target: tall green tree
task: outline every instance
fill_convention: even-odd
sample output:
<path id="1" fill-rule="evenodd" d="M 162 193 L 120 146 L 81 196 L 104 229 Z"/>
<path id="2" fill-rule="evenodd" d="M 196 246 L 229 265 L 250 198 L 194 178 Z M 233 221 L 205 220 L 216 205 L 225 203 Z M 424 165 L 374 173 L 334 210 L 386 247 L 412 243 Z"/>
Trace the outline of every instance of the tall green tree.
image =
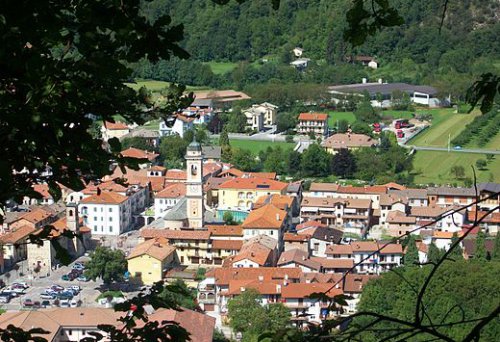
<path id="1" fill-rule="evenodd" d="M 459 243 L 457 246 L 453 248 L 453 249 L 450 253 L 450 258 L 452 258 L 456 260 L 460 260 L 463 259 L 463 250 Z M 455 232 L 452 237 L 451 240 L 451 244 L 450 246 L 454 245 L 459 239 L 458 234 Z"/>
<path id="2" fill-rule="evenodd" d="M 492 253 L 491 259 L 495 261 L 500 261 L 500 234 L 497 233 L 496 237 L 495 238 L 494 247 Z"/>
<path id="3" fill-rule="evenodd" d="M 256 160 L 256 156 L 249 150 L 245 149 L 233 148 L 231 150 L 231 163 L 237 168 L 243 171 L 258 171 L 259 165 Z"/>
<path id="4" fill-rule="evenodd" d="M 427 255 L 427 261 L 431 263 L 437 263 L 442 256 L 444 251 L 440 250 L 433 242 L 429 245 Z"/>
<path id="5" fill-rule="evenodd" d="M 86 276 L 91 279 L 96 280 L 97 278 L 101 278 L 105 284 L 109 284 L 114 281 L 122 281 L 126 270 L 127 270 L 127 264 L 124 253 L 121 250 L 98 246 L 90 256 L 90 261 L 86 263 L 85 277 Z"/>
<path id="6" fill-rule="evenodd" d="M 163 299 L 173 304 L 177 307 L 181 307 L 193 310 L 198 308 L 196 301 L 196 292 L 188 287 L 186 283 L 181 279 L 177 279 L 165 285 L 162 292 L 158 295 Z"/>
<path id="7" fill-rule="evenodd" d="M 404 256 L 404 265 L 407 266 L 414 266 L 419 264 L 419 258 L 418 249 L 416 243 L 415 238 L 413 234 L 409 234 L 408 240 L 406 248 L 406 252 Z"/>
<path id="8" fill-rule="evenodd" d="M 475 243 L 475 247 L 474 258 L 476 260 L 482 261 L 486 261 L 488 259 L 488 255 L 485 244 L 485 236 L 484 231 L 480 230 L 477 235 Z"/>
<path id="9" fill-rule="evenodd" d="M 8 199 L 14 198 L 19 201 L 25 194 L 32 195 L 31 184 L 40 176 L 32 171 L 50 165 L 53 174 L 47 179 L 52 196 L 58 200 L 61 194 L 56 181 L 78 191 L 84 187 L 83 178 L 100 178 L 109 172 L 109 161 L 114 158 L 121 164 L 129 161 L 118 156 L 121 149 L 118 139 L 110 139 L 110 151 L 103 149 L 102 140 L 90 131 L 94 118 L 113 121 L 113 116 L 119 114 L 129 122 L 144 123 L 146 116 L 167 119 L 176 110 L 189 104 L 193 98 L 181 98 L 185 88 L 177 87 L 168 100 L 157 106 L 144 87 L 139 93 L 126 85 L 133 72 L 126 64 L 136 62 L 145 57 L 150 60 L 168 59 L 173 55 L 184 58 L 190 55 L 177 44 L 183 38 L 182 25 L 172 25 L 168 15 L 161 15 L 154 21 L 149 21 L 140 10 L 140 0 L 130 0 L 126 4 L 110 0 L 98 0 L 63 2 L 46 1 L 29 3 L 6 0 L 0 4 L 0 108 L 0 144 L 3 150 L 0 166 L 0 206 Z M 16 172 L 25 169 L 31 172 Z"/>
<path id="10" fill-rule="evenodd" d="M 344 178 L 351 178 L 356 171 L 356 160 L 353 154 L 347 149 L 340 149 L 340 151 L 333 156 L 331 160 L 331 170 L 334 175 Z"/>
<path id="11" fill-rule="evenodd" d="M 228 128 L 224 127 L 219 137 L 219 144 L 222 148 L 230 146 L 230 142 L 227 129 Z"/>
<path id="12" fill-rule="evenodd" d="M 311 144 L 303 153 L 301 159 L 301 171 L 304 176 L 324 176 L 328 175 L 330 167 L 330 163 L 331 155 L 328 153 L 321 147 L 317 144 Z"/>

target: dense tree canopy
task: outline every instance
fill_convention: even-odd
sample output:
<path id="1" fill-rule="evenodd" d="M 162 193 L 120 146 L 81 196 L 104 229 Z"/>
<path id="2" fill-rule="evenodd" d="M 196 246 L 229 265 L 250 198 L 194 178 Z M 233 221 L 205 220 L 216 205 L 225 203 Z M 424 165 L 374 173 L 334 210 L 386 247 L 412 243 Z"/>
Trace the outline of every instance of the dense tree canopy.
<path id="1" fill-rule="evenodd" d="M 124 253 L 120 250 L 103 247 L 97 247 L 95 251 L 91 255 L 91 260 L 86 265 L 85 275 L 91 279 L 101 278 L 107 285 L 113 281 L 118 281 L 122 280 L 127 269 L 127 264 Z"/>

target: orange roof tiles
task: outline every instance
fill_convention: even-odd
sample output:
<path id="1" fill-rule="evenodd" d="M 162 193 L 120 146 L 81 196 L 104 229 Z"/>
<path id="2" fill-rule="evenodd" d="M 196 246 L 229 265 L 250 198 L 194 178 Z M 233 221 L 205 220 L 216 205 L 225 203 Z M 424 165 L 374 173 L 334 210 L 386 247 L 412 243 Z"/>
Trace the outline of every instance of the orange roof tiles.
<path id="1" fill-rule="evenodd" d="M 21 216 L 19 219 L 24 219 L 30 222 L 35 224 L 48 218 L 52 216 L 52 214 L 40 208 L 38 208 Z"/>
<path id="2" fill-rule="evenodd" d="M 185 170 L 171 169 L 166 172 L 165 178 L 169 180 L 186 180 L 187 178 L 187 174 Z"/>
<path id="3" fill-rule="evenodd" d="M 205 226 L 211 234 L 213 236 L 225 236 L 242 237 L 243 235 L 243 230 L 241 225 L 207 225 Z"/>
<path id="4" fill-rule="evenodd" d="M 179 230 L 163 229 L 143 228 L 141 231 L 141 237 L 147 239 L 159 237 L 163 237 L 169 240 L 208 240 L 210 237 L 210 232 L 207 230 Z"/>
<path id="5" fill-rule="evenodd" d="M 280 209 L 285 210 L 292 207 L 294 199 L 294 197 L 285 195 L 277 194 L 270 194 L 272 195 L 265 196 L 261 196 L 259 197 L 254 205 L 254 208 L 258 208 L 264 206 L 264 205 L 269 203 L 274 205 Z"/>
<path id="6" fill-rule="evenodd" d="M 156 160 L 155 159 L 160 155 L 153 152 L 151 152 L 131 147 L 127 149 L 120 152 L 120 154 L 124 157 L 134 158 L 139 159 L 147 159 L 150 161 Z"/>
<path id="7" fill-rule="evenodd" d="M 229 283 L 229 290 L 228 295 L 238 295 L 247 289 L 252 289 L 256 290 L 259 294 L 266 295 L 276 295 L 280 294 L 281 290 L 281 283 L 274 281 L 269 281 L 265 282 L 257 280 L 250 280 L 231 280 Z"/>
<path id="8" fill-rule="evenodd" d="M 0 242 L 3 244 L 13 244 L 18 242 L 32 234 L 38 229 L 31 226 L 25 225 L 24 225 L 13 231 L 3 235 L 0 235 Z"/>
<path id="9" fill-rule="evenodd" d="M 105 121 L 104 123 L 104 127 L 109 130 L 129 130 L 129 128 L 125 123 L 119 122 L 114 122 Z"/>
<path id="10" fill-rule="evenodd" d="M 110 180 L 112 181 L 107 181 L 97 184 L 90 184 L 84 189 L 81 191 L 85 194 L 96 194 L 99 188 L 102 191 L 120 193 L 124 193 L 127 191 L 127 187 L 115 182 L 114 180 Z"/>
<path id="11" fill-rule="evenodd" d="M 303 235 L 291 233 L 285 233 L 284 236 L 284 241 L 291 242 L 305 242 L 309 241 L 310 237 L 310 235 Z"/>
<path id="12" fill-rule="evenodd" d="M 485 223 L 494 223 L 499 224 L 500 222 L 500 212 L 495 212 L 488 214 L 488 212 L 484 211 L 478 211 L 477 215 L 477 219 L 483 219 L 482 222 Z M 468 221 L 473 222 L 475 221 L 476 217 L 476 212 L 474 211 L 469 211 L 467 215 Z"/>
<path id="13" fill-rule="evenodd" d="M 306 229 L 312 227 L 326 227 L 326 225 L 318 221 L 307 221 L 305 222 L 300 224 L 296 226 L 297 231 L 304 229 Z"/>
<path id="14" fill-rule="evenodd" d="M 263 178 L 251 177 L 253 178 L 235 178 L 227 181 L 223 183 L 219 186 L 219 189 L 238 189 L 247 190 L 276 191 L 281 191 L 287 188 L 288 184 L 283 182 L 277 181 L 271 179 Z"/>
<path id="15" fill-rule="evenodd" d="M 186 196 L 186 185 L 183 183 L 171 183 L 166 186 L 163 190 L 156 194 L 155 198 L 177 198 Z"/>
<path id="16" fill-rule="evenodd" d="M 327 246 L 325 254 L 330 255 L 348 255 L 352 254 L 353 250 L 351 246 L 352 245 L 341 245 L 333 244 L 335 245 L 331 245 Z"/>
<path id="17" fill-rule="evenodd" d="M 350 273 L 345 276 L 344 283 L 344 291 L 347 293 L 361 293 L 363 289 L 363 287 L 367 284 L 369 280 L 374 279 L 378 278 L 377 277 L 376 275 L 368 275 L 352 274 Z"/>
<path id="18" fill-rule="evenodd" d="M 299 298 L 304 298 L 308 297 L 314 293 L 325 293 L 328 297 L 332 298 L 343 293 L 342 289 L 336 287 L 329 283 L 291 283 L 281 288 L 281 294 L 282 298 L 286 299 Z"/>
<path id="19" fill-rule="evenodd" d="M 212 249 L 215 250 L 240 250 L 243 244 L 243 241 L 239 240 L 213 240 L 212 243 Z"/>
<path id="20" fill-rule="evenodd" d="M 144 242 L 136 246 L 130 253 L 127 259 L 135 258 L 145 254 L 150 256 L 158 260 L 163 261 L 175 251 L 175 247 L 168 244 L 168 241 L 164 238 L 160 237 L 144 241 Z"/>
<path id="21" fill-rule="evenodd" d="M 235 268 L 230 267 L 226 268 L 218 268 L 213 271 L 213 276 L 217 285 L 228 285 L 231 280 L 235 279 L 249 279 L 258 280 L 260 277 L 263 281 L 280 280 L 284 280 L 286 279 L 290 282 L 299 280 L 302 275 L 301 269 L 297 267 L 285 268 L 270 267 L 250 268 Z"/>
<path id="22" fill-rule="evenodd" d="M 280 229 L 283 225 L 287 216 L 287 212 L 278 208 L 272 204 L 268 204 L 258 209 L 252 210 L 243 223 L 242 226 L 244 229 L 247 228 L 257 229 L 261 228 L 266 229 Z"/>
<path id="23" fill-rule="evenodd" d="M 435 230 L 437 231 L 434 231 L 432 236 L 433 238 L 444 239 L 451 239 L 455 233 L 451 232 L 439 231 Z M 462 231 L 456 233 L 458 237 L 462 236 Z"/>
<path id="24" fill-rule="evenodd" d="M 373 252 L 378 250 L 378 247 L 377 242 L 373 241 L 355 241 L 351 243 L 351 244 L 353 252 L 362 252 L 360 251 L 367 252 Z"/>
<path id="25" fill-rule="evenodd" d="M 129 198 L 127 197 L 117 193 L 111 192 L 101 192 L 100 195 L 96 194 L 90 196 L 85 198 L 81 201 L 81 203 L 102 204 L 120 204 L 124 202 Z"/>
<path id="26" fill-rule="evenodd" d="M 335 258 L 333 259 L 321 257 L 313 257 L 310 259 L 320 264 L 323 269 L 351 269 L 354 265 L 354 261 L 353 259 L 349 259 Z"/>
<path id="27" fill-rule="evenodd" d="M 403 252 L 402 245 L 394 243 L 391 243 L 384 246 L 384 244 L 383 243 L 379 243 L 379 248 L 381 248 L 380 252 L 378 253 L 383 254 L 402 254 Z"/>
<path id="28" fill-rule="evenodd" d="M 338 190 L 339 186 L 338 184 L 332 183 L 311 183 L 309 191 L 314 192 L 335 192 Z"/>
<path id="29" fill-rule="evenodd" d="M 247 259 L 256 263 L 260 266 L 265 266 L 269 262 L 272 255 L 272 250 L 258 243 L 256 243 L 246 246 L 244 246 L 237 255 L 230 257 L 225 260 L 226 264 L 231 265 L 237 262 Z"/>
<path id="30" fill-rule="evenodd" d="M 300 113 L 299 117 L 298 118 L 299 121 L 327 121 L 328 117 L 328 114 L 320 113 Z"/>
<path id="31" fill-rule="evenodd" d="M 47 199 L 52 198 L 52 197 L 49 192 L 49 188 L 48 184 L 34 184 L 33 187 L 34 191 L 38 193 L 45 199 Z"/>

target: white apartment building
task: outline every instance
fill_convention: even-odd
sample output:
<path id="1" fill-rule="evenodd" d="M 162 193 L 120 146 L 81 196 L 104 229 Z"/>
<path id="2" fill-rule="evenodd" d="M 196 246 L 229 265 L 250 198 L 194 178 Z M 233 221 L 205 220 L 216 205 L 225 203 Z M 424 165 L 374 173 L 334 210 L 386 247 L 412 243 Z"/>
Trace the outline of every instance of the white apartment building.
<path id="1" fill-rule="evenodd" d="M 173 207 L 183 198 L 186 196 L 186 183 L 172 183 L 160 192 L 156 194 L 154 201 L 155 220 L 156 219 L 164 216 L 166 211 L 170 210 Z"/>
<path id="2" fill-rule="evenodd" d="M 84 225 L 88 226 L 91 230 L 93 235 L 109 235 L 116 236 L 131 229 L 132 227 L 132 201 L 126 196 L 117 193 L 109 192 L 100 192 L 97 194 L 91 195 L 81 200 L 78 207 L 80 215 L 83 217 Z"/>

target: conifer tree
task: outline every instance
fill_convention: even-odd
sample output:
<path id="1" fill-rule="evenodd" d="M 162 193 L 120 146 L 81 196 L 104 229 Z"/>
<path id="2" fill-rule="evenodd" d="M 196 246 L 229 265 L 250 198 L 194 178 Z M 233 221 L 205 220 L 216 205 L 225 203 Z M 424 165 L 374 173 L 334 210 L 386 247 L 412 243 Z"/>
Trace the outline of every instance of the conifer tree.
<path id="1" fill-rule="evenodd" d="M 480 230 L 477 235 L 476 240 L 474 256 L 474 259 L 481 261 L 486 261 L 487 259 L 487 252 L 485 246 L 485 236 L 484 232 Z"/>
<path id="2" fill-rule="evenodd" d="M 491 259 L 495 261 L 500 261 L 500 235 L 498 232 L 495 239 L 495 241 Z"/>
<path id="3" fill-rule="evenodd" d="M 414 266 L 419 264 L 419 259 L 418 250 L 415 239 L 413 235 L 409 235 L 406 252 L 404 256 L 404 265 L 407 266 Z"/>
<path id="4" fill-rule="evenodd" d="M 450 257 L 455 260 L 458 260 L 463 259 L 463 250 L 459 243 L 458 245 L 454 247 L 450 254 Z M 455 232 L 452 237 L 451 240 L 451 244 L 450 246 L 454 245 L 459 238 L 458 237 L 457 233 Z"/>
<path id="5" fill-rule="evenodd" d="M 442 251 L 433 243 L 432 242 L 429 246 L 427 256 L 427 261 L 432 263 L 436 263 L 440 259 L 442 255 Z"/>

